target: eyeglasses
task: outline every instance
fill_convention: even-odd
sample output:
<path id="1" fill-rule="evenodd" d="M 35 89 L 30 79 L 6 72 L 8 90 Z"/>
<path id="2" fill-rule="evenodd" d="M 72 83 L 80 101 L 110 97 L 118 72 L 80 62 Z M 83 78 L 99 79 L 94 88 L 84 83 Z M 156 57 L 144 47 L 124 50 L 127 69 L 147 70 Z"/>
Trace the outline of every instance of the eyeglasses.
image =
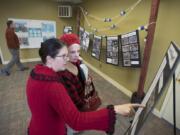
<path id="1" fill-rule="evenodd" d="M 55 57 L 60 57 L 64 59 L 64 60 L 68 60 L 68 56 L 66 54 L 62 55 L 60 55 Z"/>

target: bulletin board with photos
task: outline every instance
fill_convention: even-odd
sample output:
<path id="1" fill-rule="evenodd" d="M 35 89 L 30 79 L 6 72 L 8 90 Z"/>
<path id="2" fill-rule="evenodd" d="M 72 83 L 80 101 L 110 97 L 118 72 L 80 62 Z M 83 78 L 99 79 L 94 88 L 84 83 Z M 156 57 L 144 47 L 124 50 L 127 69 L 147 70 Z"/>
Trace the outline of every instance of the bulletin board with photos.
<path id="1" fill-rule="evenodd" d="M 92 52 L 92 56 L 97 59 L 100 60 L 100 56 L 102 44 L 102 38 L 103 37 L 99 36 L 94 35 L 93 42 Z"/>
<path id="2" fill-rule="evenodd" d="M 119 63 L 119 45 L 118 41 L 119 43 L 118 36 L 110 36 L 106 38 L 106 63 L 116 65 L 120 64 Z"/>
<path id="3" fill-rule="evenodd" d="M 40 48 L 40 43 L 50 38 L 52 38 L 56 37 L 56 22 L 54 21 L 43 20 L 39 20 L 21 19 L 10 18 L 7 20 L 12 20 L 14 22 L 15 26 L 15 32 L 17 35 L 19 39 L 20 43 L 20 48 Z"/>
<path id="4" fill-rule="evenodd" d="M 79 34 L 80 44 L 82 48 L 83 42 L 83 36 L 85 31 L 84 28 L 80 27 L 79 30 Z"/>
<path id="5" fill-rule="evenodd" d="M 122 66 L 127 67 L 140 67 L 141 63 L 140 52 L 139 35 L 138 30 L 135 31 L 131 32 L 130 32 L 119 36 L 120 40 L 122 55 Z"/>

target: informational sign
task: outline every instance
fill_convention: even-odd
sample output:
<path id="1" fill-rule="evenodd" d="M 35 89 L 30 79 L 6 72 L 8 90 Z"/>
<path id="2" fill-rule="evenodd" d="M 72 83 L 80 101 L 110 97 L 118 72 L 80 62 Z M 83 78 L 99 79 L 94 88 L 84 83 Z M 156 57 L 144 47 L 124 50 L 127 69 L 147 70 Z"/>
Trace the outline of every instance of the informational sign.
<path id="1" fill-rule="evenodd" d="M 50 38 L 55 37 L 56 37 L 56 23 L 55 21 L 37 20 L 19 19 L 10 18 L 7 20 L 12 20 L 14 22 L 15 26 L 15 31 L 19 39 L 20 43 L 20 48 L 40 48 L 40 43 Z"/>
<path id="2" fill-rule="evenodd" d="M 147 93 L 142 102 L 142 106 L 143 105 L 147 106 L 144 109 L 140 108 L 138 109 L 136 113 L 130 129 L 129 132 L 129 134 L 133 135 L 137 135 L 141 128 L 147 118 L 149 114 L 154 108 L 158 100 L 164 91 L 166 86 L 173 75 L 174 71 L 175 73 L 176 68 L 180 62 L 180 49 L 174 44 L 176 43 L 171 42 L 170 46 L 168 49 L 156 75 Z"/>

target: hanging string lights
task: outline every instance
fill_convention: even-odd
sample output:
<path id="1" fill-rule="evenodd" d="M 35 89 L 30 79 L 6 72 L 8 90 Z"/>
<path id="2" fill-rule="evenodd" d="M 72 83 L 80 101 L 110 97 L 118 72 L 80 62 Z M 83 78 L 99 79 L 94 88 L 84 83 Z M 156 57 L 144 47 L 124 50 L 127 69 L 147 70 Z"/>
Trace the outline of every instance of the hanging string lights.
<path id="1" fill-rule="evenodd" d="M 136 2 L 131 6 L 125 10 L 120 11 L 120 14 L 117 15 L 113 17 L 107 18 L 109 17 L 103 18 L 90 14 L 89 12 L 88 14 L 88 11 L 81 7 L 80 8 L 83 15 L 85 19 L 85 21 L 87 25 L 92 31 L 97 32 L 101 32 L 114 29 L 117 28 L 118 28 L 119 24 L 135 9 L 140 3 L 141 2 L 143 1 L 141 0 L 139 0 Z M 112 22 L 111 23 L 115 20 L 115 19 L 120 18 L 118 21 L 105 27 L 106 28 L 94 28 L 89 21 L 88 18 L 91 18 L 97 21 L 108 23 Z M 139 28 L 142 29 L 144 28 Z"/>

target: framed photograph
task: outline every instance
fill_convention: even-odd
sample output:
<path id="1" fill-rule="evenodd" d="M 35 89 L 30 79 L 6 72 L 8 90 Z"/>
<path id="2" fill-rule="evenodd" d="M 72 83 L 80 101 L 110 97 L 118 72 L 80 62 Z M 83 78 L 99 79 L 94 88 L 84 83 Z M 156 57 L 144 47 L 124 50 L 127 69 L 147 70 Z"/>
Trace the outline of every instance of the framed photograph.
<path id="1" fill-rule="evenodd" d="M 159 68 L 157 73 L 150 86 L 141 104 L 146 106 L 144 109 L 140 108 L 138 109 L 136 113 L 130 129 L 129 132 L 129 134 L 133 135 L 138 134 L 138 133 L 148 117 L 150 112 L 153 110 L 156 104 L 165 90 L 166 86 L 176 69 L 179 63 L 180 59 L 180 51 L 178 47 L 172 42 L 171 42 L 170 46 L 167 51 Z M 172 50 L 173 47 L 173 54 L 177 54 L 175 58 L 173 59 L 173 63 L 171 63 L 171 57 L 167 57 L 169 56 L 169 51 Z M 170 63 L 172 64 L 170 67 Z"/>
<path id="2" fill-rule="evenodd" d="M 131 54 L 129 52 L 125 52 L 124 54 L 123 52 L 123 57 L 126 61 L 127 59 L 130 60 Z"/>
<path id="3" fill-rule="evenodd" d="M 175 50 L 174 46 L 173 45 L 171 46 L 170 47 L 168 51 L 169 65 L 171 69 L 178 55 L 176 51 Z M 171 44 L 173 44 L 172 42 Z"/>
<path id="4" fill-rule="evenodd" d="M 29 46 L 29 42 L 27 37 L 19 37 L 18 40 L 19 38 L 20 45 Z"/>
<path id="5" fill-rule="evenodd" d="M 79 30 L 79 36 L 81 48 L 83 45 L 83 40 L 84 32 L 85 32 L 84 28 L 80 27 Z"/>
<path id="6" fill-rule="evenodd" d="M 102 43 L 102 38 L 103 37 L 99 36 L 94 35 L 93 42 L 92 52 L 92 56 L 99 60 L 100 60 L 100 56 Z"/>
<path id="7" fill-rule="evenodd" d="M 124 58 L 123 63 L 124 65 L 128 67 L 131 66 L 131 62 L 128 58 L 127 60 L 125 59 Z"/>
<path id="8" fill-rule="evenodd" d="M 122 45 L 124 45 L 129 44 L 129 40 L 128 37 L 123 37 L 122 40 Z"/>
<path id="9" fill-rule="evenodd" d="M 120 64 L 119 63 L 118 60 L 119 62 L 119 45 L 118 36 L 110 36 L 106 38 L 106 63 L 116 65 Z"/>
<path id="10" fill-rule="evenodd" d="M 125 45 L 123 46 L 122 47 L 122 52 L 129 52 L 130 50 L 130 46 L 129 45 Z"/>
<path id="11" fill-rule="evenodd" d="M 82 40 L 81 38 L 82 42 L 81 46 L 83 50 L 87 52 L 87 51 L 89 47 L 90 37 L 89 36 L 89 32 L 85 31 L 82 35 Z"/>
<path id="12" fill-rule="evenodd" d="M 133 35 L 129 37 L 129 41 L 130 45 L 132 43 L 137 43 L 137 36 L 135 35 Z"/>
<path id="13" fill-rule="evenodd" d="M 138 51 L 139 49 L 139 47 L 137 43 L 133 44 L 131 44 L 129 48 L 130 51 Z"/>
<path id="14" fill-rule="evenodd" d="M 73 30 L 72 26 L 64 26 L 63 33 L 65 34 L 74 32 L 73 31 Z"/>
<path id="15" fill-rule="evenodd" d="M 140 67 L 141 63 L 140 52 L 139 35 L 138 30 L 135 30 L 137 31 L 130 32 L 119 36 L 119 40 L 121 45 L 121 48 L 122 62 L 123 60 L 122 65 L 125 67 Z M 128 63 L 127 65 L 127 61 L 131 61 Z"/>
<path id="16" fill-rule="evenodd" d="M 135 51 L 131 52 L 131 59 L 138 59 L 139 56 L 138 51 Z"/>

